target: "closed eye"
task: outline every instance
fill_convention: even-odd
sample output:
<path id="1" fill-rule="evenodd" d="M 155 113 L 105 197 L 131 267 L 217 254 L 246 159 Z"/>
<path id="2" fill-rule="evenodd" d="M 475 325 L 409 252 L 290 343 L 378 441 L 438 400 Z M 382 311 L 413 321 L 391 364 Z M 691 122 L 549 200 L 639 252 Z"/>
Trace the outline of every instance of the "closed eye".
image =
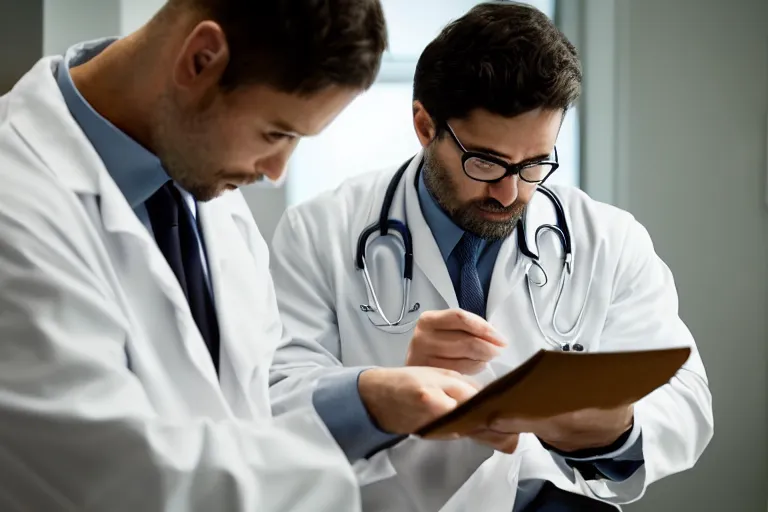
<path id="1" fill-rule="evenodd" d="M 274 132 L 269 132 L 265 134 L 265 138 L 268 142 L 272 143 L 276 143 L 285 140 L 290 141 L 296 138 L 296 136 L 292 134 L 283 132 L 279 132 L 273 131 Z"/>
<path id="2" fill-rule="evenodd" d="M 474 163 L 478 168 L 486 170 L 489 169 L 496 167 L 496 164 L 481 159 L 477 159 Z"/>

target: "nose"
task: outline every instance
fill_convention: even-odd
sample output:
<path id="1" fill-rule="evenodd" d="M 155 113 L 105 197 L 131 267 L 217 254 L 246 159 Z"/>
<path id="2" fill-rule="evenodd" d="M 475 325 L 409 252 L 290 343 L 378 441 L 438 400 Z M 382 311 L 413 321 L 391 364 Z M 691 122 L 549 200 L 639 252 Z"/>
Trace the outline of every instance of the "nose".
<path id="1" fill-rule="evenodd" d="M 512 175 L 506 177 L 499 182 L 495 183 L 490 186 L 490 197 L 496 200 L 505 207 L 512 205 L 518 196 L 519 177 L 516 175 Z"/>
<path id="2" fill-rule="evenodd" d="M 264 175 L 272 181 L 278 181 L 286 170 L 288 160 L 294 148 L 286 148 L 258 161 L 256 167 L 259 173 Z"/>

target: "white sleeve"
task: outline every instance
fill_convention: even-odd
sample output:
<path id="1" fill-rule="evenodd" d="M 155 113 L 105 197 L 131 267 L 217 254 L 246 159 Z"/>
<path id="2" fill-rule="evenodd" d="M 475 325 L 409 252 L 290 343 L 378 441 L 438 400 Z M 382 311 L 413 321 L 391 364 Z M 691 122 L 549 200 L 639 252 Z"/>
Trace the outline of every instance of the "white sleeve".
<path id="1" fill-rule="evenodd" d="M 351 248 L 332 243 L 324 247 L 319 246 L 318 238 L 331 238 L 314 227 L 322 223 L 307 209 L 288 209 L 277 228 L 273 241 L 273 273 L 281 316 L 288 334 L 282 347 L 277 350 L 271 372 L 271 394 L 275 414 L 283 414 L 312 401 L 322 413 L 317 394 L 337 397 L 334 420 L 329 426 L 340 444 L 349 453 L 356 440 L 364 437 L 375 448 L 378 436 L 370 434 L 370 422 L 354 412 L 353 399 L 344 387 L 337 387 L 332 394 L 326 385 L 343 381 L 344 372 L 358 372 L 359 368 L 344 368 L 336 310 L 336 279 L 329 260 L 340 261 L 350 260 Z M 507 489 L 507 472 L 497 471 L 496 479 L 488 479 L 476 470 L 493 456 L 493 450 L 470 439 L 455 440 L 449 443 L 425 440 L 412 436 L 387 449 L 377 452 L 372 457 L 355 460 L 354 466 L 360 484 L 364 489 L 364 500 L 386 500 L 392 510 L 439 510 L 450 501 L 460 504 L 481 492 L 479 485 L 497 483 L 496 489 Z M 348 220 L 339 215 L 334 221 L 342 223 Z M 455 500 L 451 500 L 453 495 L 463 488 Z"/>
<path id="2" fill-rule="evenodd" d="M 284 341 L 277 351 L 270 373 L 270 380 L 274 411 L 281 413 L 291 408 L 295 402 L 289 399 L 295 390 L 303 395 L 312 392 L 315 382 L 321 377 L 342 372 L 340 340 L 330 274 L 322 265 L 319 253 L 312 240 L 312 235 L 293 209 L 288 209 L 276 228 L 272 244 L 271 270 L 276 291 L 278 307 L 285 330 Z"/>
<path id="3" fill-rule="evenodd" d="M 181 419 L 156 409 L 141 384 L 126 365 L 126 320 L 104 280 L 99 278 L 68 233 L 81 228 L 82 212 L 22 201 L 0 189 L 0 419 L 0 510 L 11 512 L 39 510 L 136 512 L 213 511 L 314 512 L 320 510 L 359 511 L 359 491 L 353 470 L 314 412 L 300 408 L 275 420 L 255 422 Z"/>
<path id="4" fill-rule="evenodd" d="M 611 302 L 601 339 L 601 351 L 615 351 L 687 346 L 693 349 L 690 358 L 681 370 L 668 383 L 635 404 L 635 421 L 641 430 L 644 465 L 629 479 L 619 482 L 604 480 L 587 482 L 597 495 L 615 503 L 627 503 L 639 499 L 652 482 L 693 467 L 712 438 L 713 426 L 712 400 L 704 367 L 692 335 L 678 314 L 678 299 L 675 284 L 670 270 L 656 254 L 648 231 L 633 219 L 628 226 L 617 270 Z"/>

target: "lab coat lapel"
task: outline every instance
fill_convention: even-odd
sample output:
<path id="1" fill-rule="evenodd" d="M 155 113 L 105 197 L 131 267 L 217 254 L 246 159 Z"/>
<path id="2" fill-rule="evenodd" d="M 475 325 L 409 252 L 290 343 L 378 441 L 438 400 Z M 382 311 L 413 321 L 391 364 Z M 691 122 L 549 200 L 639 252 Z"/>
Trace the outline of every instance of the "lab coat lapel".
<path id="1" fill-rule="evenodd" d="M 125 268 L 123 273 L 134 280 L 147 279 L 151 280 L 173 306 L 174 319 L 178 326 L 178 333 L 187 333 L 177 338 L 183 344 L 192 362 L 211 384 L 218 388 L 216 372 L 204 342 L 195 323 L 185 296 L 173 272 L 144 225 L 138 219 L 120 191 L 105 169 L 99 173 L 99 186 L 100 208 L 103 225 L 108 234 L 118 239 L 115 245 L 121 248 L 122 258 L 117 255 L 113 257 L 116 266 L 131 265 L 131 269 Z M 136 264 L 130 265 L 130 260 L 146 262 L 147 273 L 140 274 L 135 271 Z"/>
<path id="2" fill-rule="evenodd" d="M 492 274 L 486 309 L 486 317 L 490 320 L 497 311 L 501 309 L 507 299 L 516 289 L 521 283 L 524 276 L 524 267 L 521 263 L 521 259 L 518 248 L 516 233 L 513 232 L 502 244 L 497 257 Z"/>
<path id="3" fill-rule="evenodd" d="M 251 385 L 257 377 L 256 373 L 269 365 L 260 363 L 269 360 L 281 334 L 281 324 L 276 320 L 277 312 L 271 312 L 272 283 L 269 279 L 266 245 L 261 254 L 255 254 L 248 246 L 233 217 L 233 213 L 226 198 L 198 204 L 198 209 L 219 325 L 220 337 L 220 386 L 231 407 L 241 417 L 257 417 L 271 414 L 265 397 L 251 397 Z M 254 264 L 254 259 L 262 255 L 265 261 Z"/>
<path id="4" fill-rule="evenodd" d="M 420 153 L 411 164 L 403 179 L 405 190 L 405 202 L 407 222 L 412 234 L 415 267 L 420 270 L 445 301 L 450 309 L 459 308 L 457 297 L 448 270 L 433 234 L 427 224 L 420 206 L 417 189 L 415 185 L 417 173 L 422 163 L 422 156 Z M 419 283 L 414 283 L 415 287 Z"/>
<path id="5" fill-rule="evenodd" d="M 496 312 L 503 310 L 510 295 L 519 291 L 519 287 L 524 285 L 527 258 L 519 250 L 517 229 L 503 242 L 495 263 L 487 303 L 487 318 L 491 319 Z M 553 222 L 546 215 L 546 210 L 541 201 L 548 202 L 540 193 L 535 193 L 527 208 L 525 217 L 527 246 L 535 253 L 536 252 L 535 233 L 537 227 L 546 222 Z"/>
<path id="6" fill-rule="evenodd" d="M 516 230 L 502 245 L 493 271 L 487 310 L 488 321 L 505 338 L 509 345 L 491 365 L 495 376 L 502 375 L 514 368 L 533 355 L 538 349 L 551 347 L 541 335 L 534 317 L 526 279 L 526 270 L 530 259 L 521 252 L 518 242 L 518 234 Z M 536 254 L 537 248 L 534 242 L 536 228 L 545 223 L 554 223 L 557 217 L 548 214 L 549 209 L 547 198 L 537 192 L 527 208 L 525 218 L 527 246 Z M 545 243 L 541 247 L 545 260 L 560 247 L 551 247 Z M 538 304 L 546 304 L 552 301 L 539 300 Z M 534 293 L 541 293 L 537 287 Z"/>

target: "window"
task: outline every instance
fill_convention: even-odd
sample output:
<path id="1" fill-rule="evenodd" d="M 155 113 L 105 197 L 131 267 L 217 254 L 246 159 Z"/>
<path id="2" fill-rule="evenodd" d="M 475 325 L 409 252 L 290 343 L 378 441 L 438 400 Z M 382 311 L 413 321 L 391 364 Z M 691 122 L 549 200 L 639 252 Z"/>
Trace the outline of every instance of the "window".
<path id="1" fill-rule="evenodd" d="M 411 102 L 412 98 L 412 79 L 416 62 L 422 50 L 439 32 L 446 23 L 462 15 L 478 2 L 474 0 L 389 0 L 383 2 L 390 35 L 390 48 L 384 59 L 378 80 L 371 89 L 359 97 L 319 136 L 302 140 L 291 160 L 287 184 L 287 200 L 289 205 L 296 204 L 337 186 L 346 179 L 360 173 L 397 166 L 421 149 L 412 124 Z M 561 167 L 549 180 L 553 182 L 578 185 L 578 112 L 574 109 L 566 118 L 557 143 Z M 528 1 L 550 16 L 554 16 L 555 0 Z"/>

